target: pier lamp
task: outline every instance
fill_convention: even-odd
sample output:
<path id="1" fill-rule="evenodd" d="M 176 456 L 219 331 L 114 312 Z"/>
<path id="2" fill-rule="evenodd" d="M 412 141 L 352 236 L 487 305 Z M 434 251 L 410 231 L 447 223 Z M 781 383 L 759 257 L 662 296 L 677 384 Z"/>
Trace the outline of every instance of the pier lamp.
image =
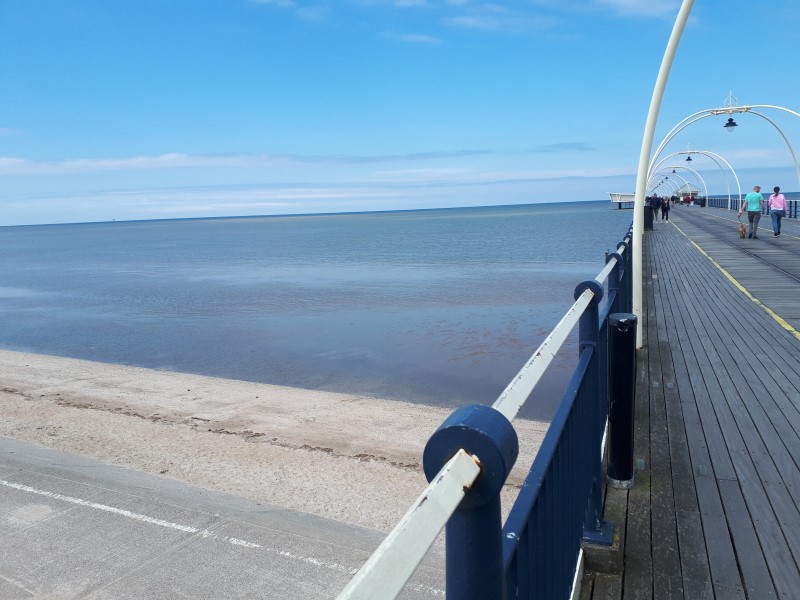
<path id="1" fill-rule="evenodd" d="M 692 159 L 690 155 L 687 155 L 686 162 L 692 162 Z"/>
<path id="2" fill-rule="evenodd" d="M 733 117 L 728 117 L 727 122 L 724 126 L 725 129 L 729 132 L 733 132 L 734 128 L 738 126 L 736 122 L 734 121 Z"/>

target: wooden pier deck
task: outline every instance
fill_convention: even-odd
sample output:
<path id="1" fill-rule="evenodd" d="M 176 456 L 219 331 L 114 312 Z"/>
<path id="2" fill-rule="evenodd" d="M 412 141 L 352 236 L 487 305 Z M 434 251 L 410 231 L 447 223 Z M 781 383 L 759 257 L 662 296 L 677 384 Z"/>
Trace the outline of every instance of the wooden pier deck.
<path id="1" fill-rule="evenodd" d="M 769 217 L 762 217 L 757 240 L 738 238 L 736 213 L 718 209 L 678 206 L 671 211 L 672 224 L 658 221 L 652 231 L 645 232 L 643 319 L 645 348 L 639 352 L 635 431 L 635 485 L 630 491 L 607 489 L 606 516 L 620 527 L 624 552 L 621 573 L 585 572 L 580 600 L 687 599 L 747 600 L 800 599 L 800 333 L 800 222 L 784 219 L 782 236 L 774 238 Z"/>

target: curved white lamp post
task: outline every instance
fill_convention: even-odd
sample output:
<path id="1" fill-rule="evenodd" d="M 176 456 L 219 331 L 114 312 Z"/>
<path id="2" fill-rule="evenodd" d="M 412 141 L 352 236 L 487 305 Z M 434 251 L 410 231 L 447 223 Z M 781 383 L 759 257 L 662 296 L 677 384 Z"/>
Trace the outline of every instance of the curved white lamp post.
<path id="1" fill-rule="evenodd" d="M 671 195 L 673 194 L 678 195 L 681 186 L 676 182 L 668 179 L 667 177 L 665 180 L 665 184 L 668 184 L 668 186 L 671 186 Z"/>
<path id="2" fill-rule="evenodd" d="M 671 183 L 676 183 L 669 179 L 670 175 L 676 178 L 681 180 L 689 191 L 691 187 L 688 181 L 680 175 L 674 172 L 674 170 L 670 173 L 664 178 Z M 682 186 L 677 186 L 677 191 L 679 195 L 681 190 Z M 663 173 L 666 171 L 662 170 L 658 172 Z M 658 173 L 653 175 L 658 175 Z"/>
<path id="3" fill-rule="evenodd" d="M 726 171 L 722 167 L 720 161 L 725 164 L 733 175 L 737 185 L 739 204 L 741 203 L 742 198 L 740 182 L 735 171 L 728 161 L 721 156 L 713 152 L 706 150 L 685 150 L 671 153 L 662 159 L 659 163 L 655 165 L 655 169 L 659 169 L 663 163 L 667 162 L 671 158 L 678 156 L 687 155 L 687 160 L 691 159 L 691 154 L 698 154 L 706 156 L 716 163 L 725 178 L 728 194 L 728 210 L 731 210 L 731 200 L 730 185 Z M 706 191 L 706 197 L 708 197 L 707 190 Z"/>
<path id="4" fill-rule="evenodd" d="M 651 167 L 669 142 L 679 133 L 690 125 L 707 117 L 728 114 L 728 115 L 744 113 L 749 113 L 757 116 L 765 120 L 775 128 L 781 136 L 790 152 L 794 162 L 799 182 L 800 182 L 800 165 L 793 149 L 786 136 L 779 126 L 770 118 L 754 109 L 773 109 L 788 113 L 800 118 L 800 114 L 787 108 L 773 105 L 757 105 L 737 106 L 736 99 L 731 92 L 721 108 L 704 109 L 688 116 L 678 123 L 664 138 L 657 149 L 651 160 Z M 728 131 L 732 131 L 738 126 L 731 116 L 724 126 Z"/>
<path id="5" fill-rule="evenodd" d="M 683 0 L 664 54 L 652 95 L 644 132 L 639 161 L 634 202 L 633 238 L 634 246 L 632 257 L 633 312 L 641 319 L 642 313 L 642 254 L 645 191 L 647 186 L 649 159 L 652 149 L 656 124 L 666 84 L 679 42 L 695 0 Z M 643 342 L 643 327 L 637 327 L 636 338 L 636 347 L 641 349 Z"/>
<path id="6" fill-rule="evenodd" d="M 669 179 L 670 174 L 675 178 L 680 179 L 685 185 L 689 185 L 688 181 L 680 175 L 675 172 L 675 169 L 669 172 L 670 167 L 665 167 L 651 175 L 648 181 L 648 186 L 653 182 L 660 176 L 664 179 Z"/>
<path id="7" fill-rule="evenodd" d="M 663 170 L 660 174 L 663 176 L 662 180 L 657 183 L 656 187 L 668 183 L 672 185 L 674 191 L 681 188 L 675 181 L 670 180 L 668 175 L 664 175 Z M 654 182 L 652 179 L 648 183 L 648 187 L 651 191 L 655 189 L 650 185 Z M 684 183 L 687 183 L 686 180 L 676 175 L 676 177 L 680 178 Z"/>
<path id="8" fill-rule="evenodd" d="M 665 177 L 662 181 L 658 183 L 652 191 L 663 185 L 668 187 L 667 191 L 672 194 L 676 193 L 679 188 L 679 186 L 674 182 Z"/>
<path id="9" fill-rule="evenodd" d="M 708 189 L 706 184 L 704 180 L 697 171 L 689 167 L 682 165 L 668 165 L 663 168 L 667 169 L 672 169 L 672 174 L 678 175 L 675 171 L 677 169 L 684 169 L 688 171 L 693 174 L 703 188 L 706 199 L 708 196 Z"/>

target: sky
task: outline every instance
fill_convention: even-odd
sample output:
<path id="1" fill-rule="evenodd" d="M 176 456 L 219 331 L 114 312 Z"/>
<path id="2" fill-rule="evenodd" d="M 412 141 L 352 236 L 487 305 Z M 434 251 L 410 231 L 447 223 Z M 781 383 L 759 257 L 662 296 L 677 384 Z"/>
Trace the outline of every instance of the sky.
<path id="1" fill-rule="evenodd" d="M 608 192 L 633 192 L 644 127 L 655 80 L 681 1 L 668 0 L 512 0 L 497 3 L 463 0 L 0 0 L 0 225 L 147 219 L 387 210 L 608 199 Z M 659 115 L 656 144 L 686 116 L 733 103 L 738 106 L 774 106 L 800 112 L 800 83 L 797 79 L 799 12 L 795 0 L 740 1 L 697 0 L 677 52 Z M 800 135 L 800 117 L 784 110 L 766 108 L 734 116 L 739 126 L 731 134 L 722 127 L 728 116 L 706 116 L 680 132 L 661 155 L 696 149 L 690 173 L 681 154 L 662 165 L 711 194 L 736 193 L 734 173 L 745 193 L 755 184 L 800 192 L 792 151 Z M 726 158 L 730 168 L 713 161 L 711 153 Z"/>

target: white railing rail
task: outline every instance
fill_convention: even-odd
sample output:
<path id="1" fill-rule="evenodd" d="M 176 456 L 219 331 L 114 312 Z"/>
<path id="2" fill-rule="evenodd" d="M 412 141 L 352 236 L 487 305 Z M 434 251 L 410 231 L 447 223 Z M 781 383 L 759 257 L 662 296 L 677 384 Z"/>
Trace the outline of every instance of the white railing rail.
<path id="1" fill-rule="evenodd" d="M 514 419 L 579 320 L 581 315 L 589 304 L 594 296 L 591 290 L 587 289 L 578 298 L 565 315 L 501 394 L 492 406 L 504 415 L 510 422 Z M 603 284 L 617 263 L 617 258 L 611 258 L 604 269 L 595 278 L 598 283 Z M 624 251 L 625 246 L 620 246 L 617 252 L 621 255 Z"/>
<path id="2" fill-rule="evenodd" d="M 339 595 L 336 600 L 373 600 L 377 598 L 395 598 L 401 591 L 426 554 L 437 537 L 464 497 L 465 491 L 471 487 L 480 472 L 480 459 L 460 450 L 437 474 L 394 528 Z M 586 289 L 576 300 L 564 316 L 491 406 L 512 422 L 572 331 L 594 296 L 592 289 Z M 595 279 L 602 285 L 617 263 L 617 257 L 612 257 Z M 626 249 L 621 244 L 616 251 L 621 255 Z"/>
<path id="3" fill-rule="evenodd" d="M 399 522 L 340 594 L 337 600 L 374 600 L 378 598 L 395 598 L 401 591 L 465 495 L 465 489 L 469 489 L 480 472 L 479 459 L 460 450 L 440 471 Z"/>

